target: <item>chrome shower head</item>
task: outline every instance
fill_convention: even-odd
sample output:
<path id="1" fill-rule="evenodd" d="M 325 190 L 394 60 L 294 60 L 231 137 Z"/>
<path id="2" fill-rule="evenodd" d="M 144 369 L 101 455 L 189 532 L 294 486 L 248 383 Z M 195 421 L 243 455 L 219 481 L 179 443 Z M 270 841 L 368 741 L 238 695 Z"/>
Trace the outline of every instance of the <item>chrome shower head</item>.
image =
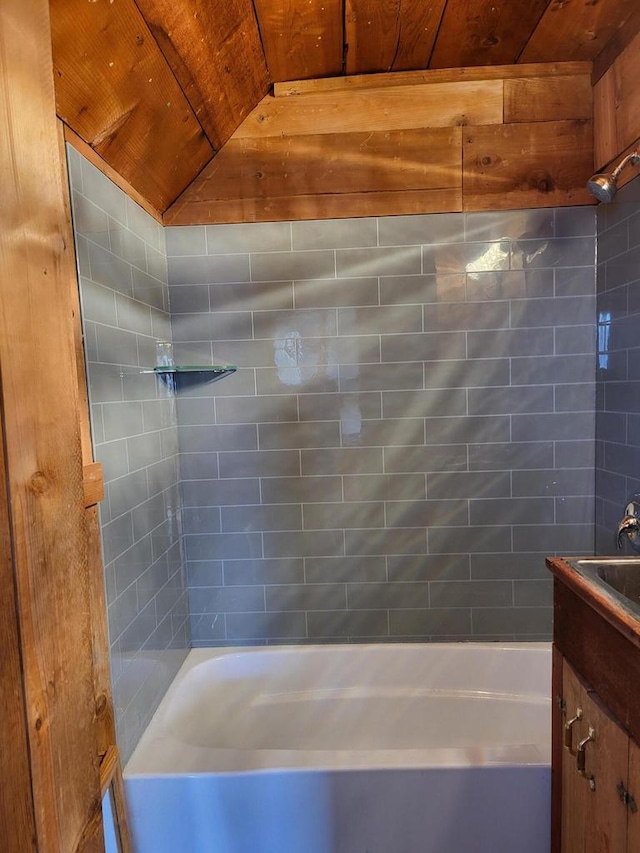
<path id="1" fill-rule="evenodd" d="M 587 186 L 590 193 L 599 201 L 605 203 L 611 203 L 617 192 L 617 183 L 611 174 L 605 174 L 599 175 L 595 175 L 588 181 Z"/>
<path id="2" fill-rule="evenodd" d="M 618 180 L 621 173 L 629 163 L 636 164 L 640 163 L 640 150 L 627 155 L 615 169 L 611 173 L 595 174 L 587 183 L 587 187 L 590 193 L 599 201 L 605 203 L 610 203 L 614 198 L 618 189 Z"/>

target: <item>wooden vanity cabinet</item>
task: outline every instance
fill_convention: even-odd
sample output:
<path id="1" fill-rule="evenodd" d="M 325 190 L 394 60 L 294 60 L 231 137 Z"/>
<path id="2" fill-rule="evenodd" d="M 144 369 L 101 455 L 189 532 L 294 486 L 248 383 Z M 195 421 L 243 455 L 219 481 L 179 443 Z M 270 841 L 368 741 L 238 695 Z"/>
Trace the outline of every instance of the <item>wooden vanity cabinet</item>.
<path id="1" fill-rule="evenodd" d="M 562 741 L 561 762 L 561 792 L 562 802 L 560 831 L 561 843 L 559 850 L 564 853 L 639 853 L 640 847 L 630 831 L 632 822 L 637 835 L 636 821 L 632 821 L 637 796 L 640 796 L 637 758 L 632 768 L 630 760 L 631 751 L 637 756 L 638 748 L 602 704 L 597 694 L 582 682 L 569 664 L 563 660 L 560 729 L 558 733 Z"/>
<path id="2" fill-rule="evenodd" d="M 590 604 L 586 596 L 556 577 L 554 595 L 552 765 L 552 853 L 640 853 L 640 686 L 640 638 Z M 579 763 L 580 752 L 585 760 Z"/>

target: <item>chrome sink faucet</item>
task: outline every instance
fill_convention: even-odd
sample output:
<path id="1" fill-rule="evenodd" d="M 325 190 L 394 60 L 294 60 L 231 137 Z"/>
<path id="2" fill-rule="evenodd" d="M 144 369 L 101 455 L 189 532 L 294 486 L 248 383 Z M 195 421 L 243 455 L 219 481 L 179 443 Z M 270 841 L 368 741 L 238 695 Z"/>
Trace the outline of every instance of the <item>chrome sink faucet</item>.
<path id="1" fill-rule="evenodd" d="M 625 514 L 617 528 L 616 544 L 618 550 L 622 550 L 623 546 L 623 535 L 626 536 L 633 549 L 640 552 L 640 543 L 639 539 L 640 529 L 640 493 L 636 493 L 629 498 L 625 510 Z"/>

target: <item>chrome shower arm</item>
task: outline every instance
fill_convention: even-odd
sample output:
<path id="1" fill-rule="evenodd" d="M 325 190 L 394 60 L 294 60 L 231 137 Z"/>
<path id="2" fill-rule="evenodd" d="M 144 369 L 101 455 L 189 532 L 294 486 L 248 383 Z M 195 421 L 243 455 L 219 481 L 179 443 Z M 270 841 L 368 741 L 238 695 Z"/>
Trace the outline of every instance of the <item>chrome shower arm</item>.
<path id="1" fill-rule="evenodd" d="M 640 151 L 636 150 L 626 156 L 612 172 L 611 177 L 616 182 L 621 173 L 628 164 L 636 165 L 636 164 L 640 163 Z"/>
<path id="2" fill-rule="evenodd" d="M 640 150 L 636 150 L 625 157 L 612 172 L 608 173 L 604 172 L 594 174 L 587 183 L 587 188 L 592 195 L 601 202 L 610 203 L 614 198 L 617 192 L 619 176 L 628 164 L 637 165 L 640 161 Z"/>

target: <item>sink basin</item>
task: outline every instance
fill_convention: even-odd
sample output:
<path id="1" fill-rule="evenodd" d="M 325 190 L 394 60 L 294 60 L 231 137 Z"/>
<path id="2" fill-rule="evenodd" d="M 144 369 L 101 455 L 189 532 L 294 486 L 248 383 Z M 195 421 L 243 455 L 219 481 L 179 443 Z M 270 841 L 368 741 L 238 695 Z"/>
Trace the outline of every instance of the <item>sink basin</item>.
<path id="1" fill-rule="evenodd" d="M 584 578 L 597 586 L 615 600 L 640 618 L 640 558 L 630 557 L 614 558 L 595 557 L 569 560 L 569 565 Z"/>

